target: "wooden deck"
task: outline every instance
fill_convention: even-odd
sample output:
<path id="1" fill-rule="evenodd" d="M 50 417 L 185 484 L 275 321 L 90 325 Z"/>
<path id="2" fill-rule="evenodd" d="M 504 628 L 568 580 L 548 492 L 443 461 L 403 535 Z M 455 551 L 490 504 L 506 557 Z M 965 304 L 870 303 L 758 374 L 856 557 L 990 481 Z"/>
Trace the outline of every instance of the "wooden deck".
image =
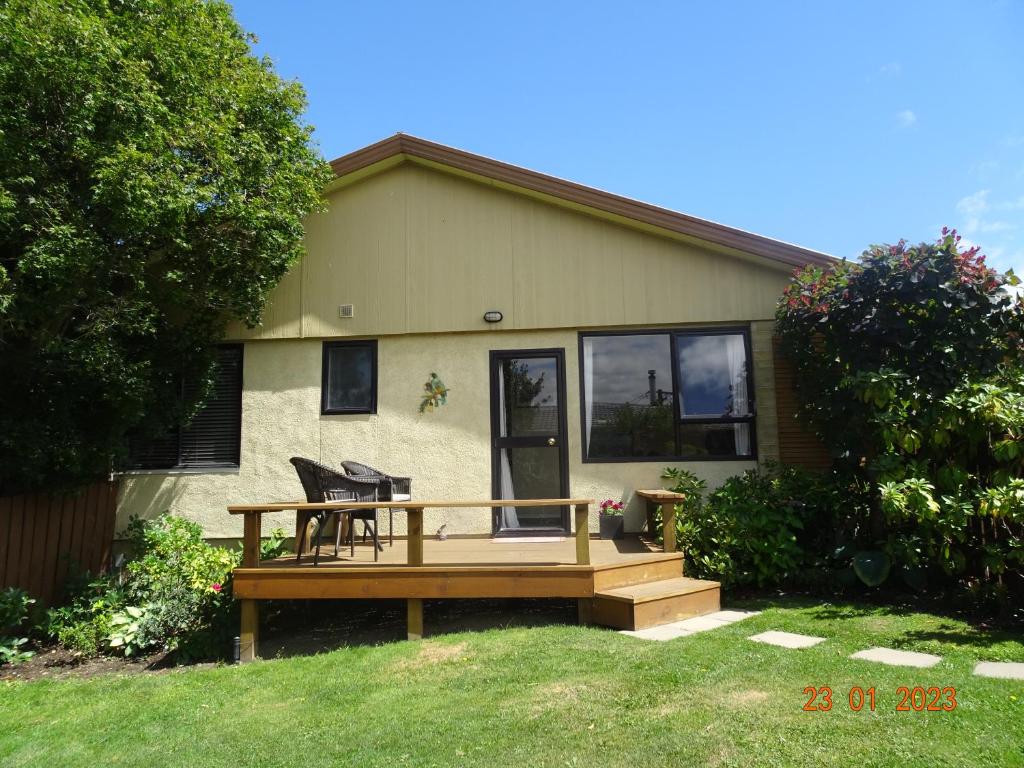
<path id="1" fill-rule="evenodd" d="M 393 547 L 386 544 L 378 562 L 373 561 L 372 544 L 358 545 L 353 559 L 345 547 L 336 558 L 330 545 L 321 553 L 320 564 L 314 567 L 312 555 L 305 555 L 299 563 L 294 555 L 261 562 L 257 568 L 237 568 L 234 573 L 234 594 L 241 599 L 433 598 L 592 597 L 596 586 L 634 584 L 656 574 L 681 575 L 681 554 L 662 552 L 635 536 L 617 541 L 590 540 L 591 563 L 583 565 L 575 564 L 575 540 L 529 542 L 474 538 L 423 541 L 423 565 L 408 565 L 408 541 L 396 540 Z"/>
<path id="2" fill-rule="evenodd" d="M 337 508 L 343 505 L 286 503 L 269 505 L 229 507 L 230 513 L 245 515 L 244 564 L 233 572 L 233 591 L 242 606 L 241 644 L 243 661 L 256 657 L 259 601 L 270 599 L 407 599 L 409 639 L 419 639 L 423 632 L 423 599 L 448 598 L 578 598 L 581 623 L 608 616 L 612 625 L 632 629 L 645 615 L 631 604 L 628 610 L 605 606 L 604 593 L 657 582 L 667 587 L 648 612 L 659 616 L 689 611 L 687 595 L 700 591 L 689 583 L 681 584 L 683 554 L 658 547 L 636 536 L 617 540 L 592 539 L 587 529 L 590 500 L 562 499 L 558 500 L 520 500 L 514 503 L 534 505 L 572 505 L 576 512 L 576 531 L 564 538 L 423 538 L 423 511 L 440 507 L 486 507 L 509 504 L 503 501 L 378 503 L 366 506 L 405 508 L 409 515 L 409 538 L 386 543 L 376 563 L 371 542 L 357 544 L 354 555 L 344 546 L 335 557 L 333 543 L 323 542 L 318 566 L 310 553 L 299 559 L 294 554 L 269 561 L 259 561 L 260 515 L 269 511 Z M 666 524 L 674 527 L 672 504 L 665 503 Z M 638 605 L 653 600 L 646 592 L 635 601 Z M 703 582 L 712 587 L 717 602 L 718 584 Z M 622 594 L 612 597 L 621 603 Z M 360 506 L 350 502 L 345 507 Z"/>

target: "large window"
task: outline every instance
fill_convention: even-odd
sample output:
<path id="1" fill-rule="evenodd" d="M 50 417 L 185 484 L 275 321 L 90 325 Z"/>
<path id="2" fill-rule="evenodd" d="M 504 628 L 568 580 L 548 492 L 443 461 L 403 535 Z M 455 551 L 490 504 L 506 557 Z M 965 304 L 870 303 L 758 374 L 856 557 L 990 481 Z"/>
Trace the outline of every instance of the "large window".
<path id="1" fill-rule="evenodd" d="M 206 403 L 189 424 L 153 438 L 133 438 L 129 440 L 128 469 L 149 470 L 204 468 L 231 468 L 239 466 L 240 455 L 243 346 L 239 344 L 219 346 L 218 351 L 218 362 L 214 387 Z M 191 395 L 189 389 L 197 384 L 184 379 L 181 385 L 183 396 Z"/>
<path id="2" fill-rule="evenodd" d="M 750 458 L 754 456 L 754 413 L 749 361 L 749 337 L 743 329 L 580 334 L 584 460 L 613 461 Z"/>
<path id="3" fill-rule="evenodd" d="M 377 342 L 373 340 L 360 341 L 349 341 L 325 342 L 323 349 L 322 394 L 321 411 L 325 414 L 359 414 L 376 413 L 377 403 Z"/>

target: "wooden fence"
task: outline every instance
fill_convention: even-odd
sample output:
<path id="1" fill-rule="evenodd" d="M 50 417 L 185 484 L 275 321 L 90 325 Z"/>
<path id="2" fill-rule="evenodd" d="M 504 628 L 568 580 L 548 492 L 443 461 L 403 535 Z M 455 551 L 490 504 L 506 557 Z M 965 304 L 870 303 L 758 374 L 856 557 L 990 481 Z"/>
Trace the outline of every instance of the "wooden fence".
<path id="1" fill-rule="evenodd" d="M 116 481 L 105 481 L 93 484 L 77 492 L 63 495 L 29 494 L 0 498 L 0 588 L 11 586 L 22 588 L 46 605 L 60 599 L 64 581 L 70 566 L 96 573 L 109 566 L 114 531 L 118 488 Z"/>
<path id="2" fill-rule="evenodd" d="M 812 470 L 825 470 L 831 467 L 832 461 L 825 446 L 797 420 L 798 403 L 794 383 L 794 372 L 791 364 L 781 352 L 779 338 L 773 338 L 774 369 L 778 431 L 779 455 L 780 463 Z"/>

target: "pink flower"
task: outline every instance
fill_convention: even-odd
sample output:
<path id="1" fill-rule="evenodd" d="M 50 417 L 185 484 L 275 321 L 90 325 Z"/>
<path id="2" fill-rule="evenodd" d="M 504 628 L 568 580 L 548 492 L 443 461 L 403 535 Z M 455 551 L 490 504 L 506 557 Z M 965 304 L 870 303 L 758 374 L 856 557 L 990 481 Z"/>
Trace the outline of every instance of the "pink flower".
<path id="1" fill-rule="evenodd" d="M 219 583 L 213 583 L 210 587 L 213 592 L 220 593 L 222 590 L 222 585 Z"/>

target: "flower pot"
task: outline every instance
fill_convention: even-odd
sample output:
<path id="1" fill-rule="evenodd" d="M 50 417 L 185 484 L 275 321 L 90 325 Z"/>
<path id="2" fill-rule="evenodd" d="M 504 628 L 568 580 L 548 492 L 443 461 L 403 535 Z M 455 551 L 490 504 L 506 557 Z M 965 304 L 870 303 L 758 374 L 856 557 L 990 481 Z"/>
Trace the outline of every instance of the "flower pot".
<path id="1" fill-rule="evenodd" d="M 622 538 L 624 527 L 624 519 L 622 515 L 602 515 L 599 517 L 600 529 L 600 538 L 606 540 Z"/>

